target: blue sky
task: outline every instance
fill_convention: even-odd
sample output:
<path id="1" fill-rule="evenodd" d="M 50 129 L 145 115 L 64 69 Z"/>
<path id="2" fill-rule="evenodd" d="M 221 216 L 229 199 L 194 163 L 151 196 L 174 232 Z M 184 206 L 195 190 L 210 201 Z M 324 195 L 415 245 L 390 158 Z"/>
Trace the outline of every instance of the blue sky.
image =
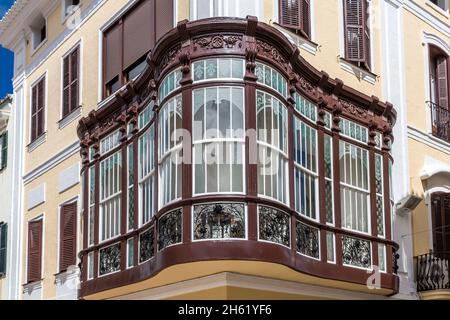
<path id="1" fill-rule="evenodd" d="M 13 66 L 13 53 L 0 46 L 0 100 L 7 94 L 12 92 L 12 88 Z M 14 0 L 0 0 L 0 20 L 13 3 Z"/>

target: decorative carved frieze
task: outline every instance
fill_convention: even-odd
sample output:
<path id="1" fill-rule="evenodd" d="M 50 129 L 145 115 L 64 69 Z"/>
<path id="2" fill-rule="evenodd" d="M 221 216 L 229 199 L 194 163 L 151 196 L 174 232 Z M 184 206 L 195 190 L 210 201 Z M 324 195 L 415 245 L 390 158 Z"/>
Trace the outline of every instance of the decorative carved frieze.
<path id="1" fill-rule="evenodd" d="M 257 46 L 257 50 L 259 55 L 270 59 L 282 65 L 286 69 L 287 64 L 288 64 L 286 60 L 277 48 L 261 40 L 256 40 Z"/>
<path id="2" fill-rule="evenodd" d="M 340 99 L 339 101 L 344 111 L 352 115 L 362 119 L 366 119 L 368 115 L 368 110 L 362 108 L 352 103 L 345 100 Z"/>
<path id="3" fill-rule="evenodd" d="M 194 51 L 198 49 L 199 47 L 203 49 L 232 49 L 236 47 L 242 48 L 242 44 L 243 36 L 241 35 L 214 35 L 210 36 L 202 37 L 193 40 L 194 46 Z"/>

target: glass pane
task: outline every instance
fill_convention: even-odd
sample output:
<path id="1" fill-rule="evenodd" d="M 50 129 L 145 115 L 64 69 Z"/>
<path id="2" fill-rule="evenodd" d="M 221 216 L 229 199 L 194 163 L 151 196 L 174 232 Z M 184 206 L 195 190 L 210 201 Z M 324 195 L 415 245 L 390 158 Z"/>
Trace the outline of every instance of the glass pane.
<path id="1" fill-rule="evenodd" d="M 219 129 L 220 137 L 223 138 L 227 137 L 231 137 L 230 126 L 230 112 L 231 114 L 230 105 L 230 88 L 219 88 Z"/>
<path id="2" fill-rule="evenodd" d="M 229 59 L 218 59 L 219 63 L 219 78 L 231 78 L 231 60 Z"/>

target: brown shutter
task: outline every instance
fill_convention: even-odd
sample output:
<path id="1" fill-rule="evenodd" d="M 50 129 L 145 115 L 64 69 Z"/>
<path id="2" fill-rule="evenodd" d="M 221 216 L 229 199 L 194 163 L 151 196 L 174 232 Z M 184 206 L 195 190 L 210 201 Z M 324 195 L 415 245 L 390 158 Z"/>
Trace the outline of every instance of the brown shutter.
<path id="1" fill-rule="evenodd" d="M 154 0 L 145 0 L 136 7 L 128 14 L 124 18 L 123 24 L 124 46 L 124 69 L 127 68 L 152 49 L 155 43 L 155 15 L 154 17 L 155 9 Z"/>
<path id="2" fill-rule="evenodd" d="M 114 26 L 105 33 L 105 47 L 104 56 L 105 80 L 105 84 L 109 82 L 121 73 L 122 59 L 122 37 L 121 35 L 122 31 L 121 24 L 117 24 Z"/>
<path id="3" fill-rule="evenodd" d="M 433 250 L 437 257 L 450 258 L 450 194 L 446 193 L 436 193 L 432 195 L 432 207 L 431 205 L 432 213 L 433 237 Z"/>
<path id="4" fill-rule="evenodd" d="M 40 136 L 44 131 L 45 123 L 45 113 L 44 115 L 45 109 L 45 95 L 44 97 L 45 91 L 45 78 L 44 78 L 39 82 L 38 87 L 38 99 L 37 97 L 38 102 L 38 106 L 37 117 L 38 115 L 37 124 L 37 134 L 36 138 Z"/>
<path id="5" fill-rule="evenodd" d="M 161 0 L 156 0 L 156 41 L 160 39 L 162 36 L 173 28 L 174 10 L 173 5 L 173 1 Z"/>
<path id="6" fill-rule="evenodd" d="M 70 56 L 68 56 L 64 58 L 63 65 L 63 117 L 70 113 Z"/>
<path id="7" fill-rule="evenodd" d="M 31 121 L 31 141 L 33 141 L 36 139 L 37 123 L 37 86 L 34 86 L 32 89 L 32 105 L 31 114 L 32 112 Z"/>
<path id="8" fill-rule="evenodd" d="M 449 107 L 448 88 L 449 83 L 448 80 L 448 61 L 446 57 L 439 57 L 437 60 L 436 74 L 437 78 L 436 83 L 437 81 L 437 97 L 439 106 L 446 109 Z"/>
<path id="9" fill-rule="evenodd" d="M 305 34 L 309 37 L 310 37 L 310 23 L 311 25 L 310 16 L 310 0 L 302 0 L 302 8 L 301 13 L 303 30 Z"/>
<path id="10" fill-rule="evenodd" d="M 366 48 L 365 25 L 365 0 L 344 0 L 344 21 L 345 39 L 346 59 L 350 61 L 359 62 L 364 62 L 366 58 Z"/>
<path id="11" fill-rule="evenodd" d="M 41 274 L 42 266 L 42 220 L 29 222 L 28 229 L 28 248 L 27 271 L 27 279 L 28 283 L 41 280 L 42 276 Z"/>
<path id="12" fill-rule="evenodd" d="M 70 58 L 70 80 L 71 84 L 70 91 L 70 107 L 69 112 L 71 112 L 77 108 L 78 108 L 79 104 L 78 100 L 79 98 L 79 47 L 78 47 L 71 53 Z"/>
<path id="13" fill-rule="evenodd" d="M 283 26 L 288 28 L 299 29 L 301 28 L 300 14 L 301 8 L 299 2 L 301 0 L 280 0 L 280 24 Z"/>
<path id="14" fill-rule="evenodd" d="M 60 272 L 66 271 L 70 266 L 74 266 L 76 263 L 76 240 L 77 206 L 77 202 L 65 205 L 61 207 L 60 228 Z"/>

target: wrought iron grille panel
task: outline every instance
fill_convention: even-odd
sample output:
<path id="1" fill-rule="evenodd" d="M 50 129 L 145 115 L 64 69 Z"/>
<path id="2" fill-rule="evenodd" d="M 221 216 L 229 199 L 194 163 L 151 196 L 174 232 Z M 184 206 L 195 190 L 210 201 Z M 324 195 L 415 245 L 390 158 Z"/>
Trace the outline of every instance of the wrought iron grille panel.
<path id="1" fill-rule="evenodd" d="M 105 275 L 110 273 L 115 272 L 120 270 L 120 259 L 121 247 L 119 242 L 106 248 L 100 250 L 99 255 L 100 262 L 99 271 L 99 275 Z"/>
<path id="2" fill-rule="evenodd" d="M 139 239 L 139 262 L 141 263 L 146 261 L 150 259 L 154 256 L 154 227 L 152 226 L 151 228 L 146 231 L 140 234 Z"/>
<path id="3" fill-rule="evenodd" d="M 438 105 L 438 104 L 429 101 L 428 104 L 430 107 L 431 112 L 432 124 L 433 135 L 450 143 L 450 112 L 448 109 Z"/>
<path id="4" fill-rule="evenodd" d="M 370 268 L 371 264 L 371 250 L 369 241 L 351 237 L 346 236 L 342 236 L 342 246 L 343 264 L 353 266 L 364 268 Z"/>
<path id="5" fill-rule="evenodd" d="M 284 212 L 270 207 L 262 206 L 258 206 L 259 218 L 259 239 L 272 242 L 281 244 L 286 246 L 290 246 L 290 215 Z"/>
<path id="6" fill-rule="evenodd" d="M 417 291 L 419 292 L 433 290 L 450 289 L 450 259 L 438 257 L 438 255 L 433 253 L 429 253 L 416 257 L 416 273 Z"/>
<path id="7" fill-rule="evenodd" d="M 240 238 L 245 238 L 246 234 L 245 225 L 245 207 L 243 203 L 221 203 L 217 204 L 207 204 L 194 206 L 194 240 L 207 239 L 217 239 Z"/>
<path id="8" fill-rule="evenodd" d="M 174 244 L 181 243 L 182 233 L 182 209 L 177 209 L 166 214 L 159 219 L 158 225 L 158 229 L 159 241 L 158 239 L 159 251 L 169 246 Z"/>
<path id="9" fill-rule="evenodd" d="M 302 254 L 318 259 L 319 259 L 320 250 L 319 247 L 319 230 L 316 228 L 307 225 L 297 221 L 296 228 L 296 239 L 297 251 Z"/>

